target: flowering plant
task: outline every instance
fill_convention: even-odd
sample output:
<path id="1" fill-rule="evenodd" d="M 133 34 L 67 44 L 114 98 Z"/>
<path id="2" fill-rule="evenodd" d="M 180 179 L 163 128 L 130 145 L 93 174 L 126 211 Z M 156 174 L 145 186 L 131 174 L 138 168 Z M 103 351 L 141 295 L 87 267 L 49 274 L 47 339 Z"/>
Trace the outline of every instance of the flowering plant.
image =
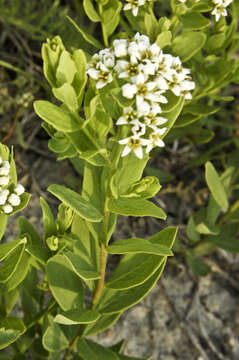
<path id="1" fill-rule="evenodd" d="M 71 159 L 75 166 L 84 165 L 83 182 L 80 194 L 62 185 L 52 184 L 47 190 L 61 201 L 56 219 L 44 198 L 40 200 L 43 216 L 44 232 L 43 240 L 25 217 L 19 217 L 19 239 L 0 246 L 0 260 L 4 261 L 0 271 L 0 287 L 4 298 L 3 317 L 0 332 L 0 348 L 8 348 L 5 358 L 11 358 L 11 346 L 15 341 L 24 352 L 29 348 L 35 358 L 60 359 L 107 359 L 112 360 L 133 359 L 122 354 L 120 343 L 108 349 L 87 338 L 106 330 L 116 322 L 124 311 L 143 299 L 157 282 L 165 266 L 167 257 L 173 255 L 171 250 L 178 230 L 173 226 L 166 227 L 158 233 L 146 239 L 134 238 L 111 241 L 118 215 L 129 216 L 150 216 L 165 220 L 166 213 L 150 200 L 162 187 L 155 176 L 142 177 L 151 149 L 164 147 L 167 135 L 176 140 L 192 134 L 205 142 L 212 138 L 214 134 L 202 126 L 200 119 L 219 110 L 214 101 L 220 100 L 219 90 L 231 81 L 238 82 L 238 61 L 231 56 L 236 48 L 236 5 L 221 1 L 171 1 L 172 18 L 158 17 L 157 3 L 152 1 L 128 0 L 124 2 L 117 0 L 83 0 L 84 11 L 91 21 L 101 23 L 103 44 L 71 20 L 84 40 L 82 49 L 67 50 L 58 35 L 44 43 L 42 49 L 44 74 L 50 85 L 58 104 L 43 100 L 35 101 L 34 108 L 37 115 L 44 121 L 43 126 L 50 136 L 49 148 L 58 154 L 58 160 Z M 15 166 L 12 154 L 3 145 L 0 149 L 0 234 L 2 238 L 9 216 L 26 206 L 29 199 L 22 186 L 17 184 Z M 228 200 L 218 200 L 218 194 L 224 186 L 210 163 L 207 167 L 208 182 L 213 198 L 220 206 L 228 208 Z M 22 293 L 23 312 L 28 301 L 32 308 L 31 316 L 24 314 L 23 320 L 10 314 L 18 299 L 19 289 Z M 106 274 L 107 261 L 111 254 L 121 255 L 118 265 L 111 274 Z M 230 23 L 225 17 L 229 8 Z M 216 16 L 211 19 L 207 16 L 209 12 Z"/>

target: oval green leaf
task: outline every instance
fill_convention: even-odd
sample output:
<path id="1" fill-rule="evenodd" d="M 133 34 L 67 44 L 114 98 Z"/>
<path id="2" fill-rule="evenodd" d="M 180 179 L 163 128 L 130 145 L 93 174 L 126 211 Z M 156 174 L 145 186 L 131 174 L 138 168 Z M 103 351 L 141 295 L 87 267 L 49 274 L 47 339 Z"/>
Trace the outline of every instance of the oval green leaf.
<path id="1" fill-rule="evenodd" d="M 48 186 L 48 191 L 58 198 L 60 200 L 66 205 L 68 206 L 80 216 L 86 220 L 93 222 L 99 222 L 102 220 L 103 216 L 93 205 L 84 199 L 78 194 L 72 190 L 60 185 L 55 184 Z"/>

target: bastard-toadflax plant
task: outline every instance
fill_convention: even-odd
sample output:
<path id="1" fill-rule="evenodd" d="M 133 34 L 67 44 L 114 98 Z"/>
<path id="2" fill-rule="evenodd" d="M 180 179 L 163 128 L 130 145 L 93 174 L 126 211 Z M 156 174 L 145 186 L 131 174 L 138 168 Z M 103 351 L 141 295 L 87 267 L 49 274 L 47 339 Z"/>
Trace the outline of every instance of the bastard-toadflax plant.
<path id="1" fill-rule="evenodd" d="M 177 227 L 164 225 L 161 231 L 145 239 L 139 238 L 113 239 L 118 215 L 142 217 L 147 216 L 166 221 L 166 212 L 149 200 L 162 188 L 157 177 L 144 175 L 144 170 L 151 156 L 162 156 L 160 149 L 174 141 L 188 140 L 208 142 L 214 137 L 213 130 L 205 128 L 205 117 L 219 111 L 218 103 L 228 99 L 220 95 L 220 90 L 231 82 L 238 82 L 238 61 L 234 56 L 237 46 L 237 8 L 232 1 L 180 0 L 171 1 L 171 18 L 159 16 L 160 2 L 139 0 L 83 0 L 83 8 L 90 22 L 98 24 L 91 33 L 69 18 L 79 33 L 81 47 L 67 49 L 59 36 L 47 40 L 42 47 L 43 69 L 56 101 L 36 100 L 33 109 L 43 121 L 43 127 L 49 135 L 49 148 L 57 154 L 57 160 L 69 159 L 83 178 L 80 192 L 58 184 L 51 184 L 47 190 L 60 201 L 56 218 L 45 199 L 40 199 L 43 218 L 44 232 L 42 238 L 23 215 L 18 218 L 19 239 L 0 245 L 0 289 L 3 301 L 1 305 L 0 346 L 8 360 L 30 355 L 34 359 L 120 360 L 133 358 L 122 354 L 123 341 L 110 348 L 104 347 L 92 340 L 91 336 L 101 333 L 113 325 L 125 311 L 143 299 L 158 281 L 164 269 L 168 256 L 173 256 L 172 247 L 177 234 Z M 26 207 L 30 197 L 18 182 L 12 151 L 2 144 L 0 150 L 0 239 L 4 235 L 8 217 Z M 210 162 L 206 164 L 206 179 L 213 198 L 220 207 L 216 213 L 229 211 L 228 191 L 222 196 L 223 182 Z M 118 266 L 110 272 L 107 267 L 111 254 L 119 256 Z M 190 232 L 200 242 L 196 232 L 206 229 L 201 223 Z M 191 264 L 196 256 L 194 243 L 190 244 Z M 32 308 L 30 315 L 26 304 Z"/>

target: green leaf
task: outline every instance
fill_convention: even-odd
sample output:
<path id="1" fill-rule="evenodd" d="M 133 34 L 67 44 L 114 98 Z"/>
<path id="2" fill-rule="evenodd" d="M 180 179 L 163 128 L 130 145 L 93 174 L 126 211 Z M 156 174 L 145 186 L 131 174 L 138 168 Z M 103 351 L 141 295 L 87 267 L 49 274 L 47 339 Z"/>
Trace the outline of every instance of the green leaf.
<path id="1" fill-rule="evenodd" d="M 99 273 L 95 272 L 93 268 L 85 261 L 78 255 L 71 252 L 68 252 L 64 254 L 64 257 L 66 257 L 70 264 L 72 268 L 72 269 L 76 274 L 77 275 L 84 280 L 92 280 L 99 279 L 100 277 Z"/>
<path id="2" fill-rule="evenodd" d="M 172 38 L 172 34 L 171 31 L 165 30 L 167 31 L 164 31 L 157 36 L 156 40 L 156 44 L 162 49 L 166 46 L 170 45 L 171 43 Z"/>
<path id="3" fill-rule="evenodd" d="M 4 319 L 3 319 L 0 324 L 0 349 L 3 349 L 10 345 L 10 344 L 14 342 L 24 333 L 26 329 L 23 322 L 19 319 L 14 317 L 9 317 Z"/>
<path id="4" fill-rule="evenodd" d="M 73 53 L 72 57 L 75 63 L 77 71 L 74 78 L 72 85 L 74 88 L 77 94 L 78 98 L 78 107 L 80 107 L 81 106 L 84 94 L 85 87 L 87 82 L 87 76 L 86 72 L 87 68 L 87 63 L 85 54 L 83 50 L 79 49 L 78 49 L 73 52 Z"/>
<path id="5" fill-rule="evenodd" d="M 76 131 L 80 129 L 80 124 L 78 120 L 71 112 L 64 110 L 61 108 L 47 101 L 43 100 L 39 100 L 34 102 L 34 109 L 38 116 L 56 129 L 56 130 L 66 132 L 72 132 Z"/>
<path id="6" fill-rule="evenodd" d="M 107 329 L 115 324 L 121 315 L 121 313 L 115 313 L 117 314 L 107 315 L 101 315 L 101 317 L 97 321 L 92 324 L 89 324 L 86 326 L 83 334 L 86 336 L 90 336 L 98 334 L 103 332 Z"/>
<path id="7" fill-rule="evenodd" d="M 45 349 L 51 352 L 55 352 L 66 349 L 69 345 L 69 341 L 63 331 L 61 327 L 61 326 L 54 322 L 52 322 L 47 328 L 43 335 L 42 342 Z"/>
<path id="8" fill-rule="evenodd" d="M 68 51 L 64 50 L 63 50 L 60 56 L 59 62 L 57 67 L 56 70 L 56 75 L 57 87 L 61 87 L 64 83 L 68 83 L 71 84 L 73 80 L 74 76 L 76 72 L 76 67 L 71 55 Z"/>
<path id="9" fill-rule="evenodd" d="M 47 275 L 50 289 L 54 297 L 62 309 L 65 311 L 82 308 L 83 300 L 83 288 L 82 283 L 79 277 L 72 271 L 72 267 L 64 256 L 60 255 L 56 255 L 49 260 L 47 264 Z"/>
<path id="10" fill-rule="evenodd" d="M 166 247 L 162 245 L 155 244 L 145 239 L 137 238 L 130 238 L 132 239 L 120 240 L 113 244 L 107 247 L 107 252 L 111 254 L 134 254 L 141 253 L 158 255 L 165 256 L 172 256 L 173 254 L 171 250 Z"/>
<path id="11" fill-rule="evenodd" d="M 67 17 L 67 18 L 74 26 L 82 36 L 86 42 L 92 45 L 96 48 L 99 49 L 103 49 L 103 47 L 101 43 L 88 33 L 77 25 L 75 21 L 68 16 Z"/>
<path id="12" fill-rule="evenodd" d="M 176 106 L 171 109 L 170 110 L 170 111 L 165 114 L 165 117 L 168 119 L 167 124 L 167 129 L 162 138 L 164 138 L 173 127 L 183 107 L 184 103 L 184 97 L 180 97 L 178 102 L 177 102 Z"/>
<path id="13" fill-rule="evenodd" d="M 193 251 L 188 251 L 186 255 L 186 261 L 188 265 L 191 269 L 195 275 L 200 276 L 204 276 L 208 275 L 211 271 L 210 267 L 204 262 L 199 258 L 194 253 Z"/>
<path id="14" fill-rule="evenodd" d="M 90 126 L 94 132 L 96 137 L 104 139 L 112 127 L 112 121 L 110 117 L 105 111 L 102 104 L 101 99 L 99 95 L 97 95 L 91 100 L 90 105 L 90 118 L 88 124 L 88 126 Z"/>
<path id="15" fill-rule="evenodd" d="M 99 302 L 97 306 L 96 310 L 103 314 L 112 314 L 120 312 L 127 309 L 131 307 L 143 299 L 147 295 L 158 280 L 160 276 L 163 271 L 166 261 L 166 259 L 160 266 L 158 270 L 146 281 L 143 284 L 124 291 L 120 290 L 121 291 L 105 288 L 103 291 Z"/>
<path id="16" fill-rule="evenodd" d="M 45 240 L 49 237 L 53 235 L 56 235 L 57 231 L 55 220 L 52 212 L 49 206 L 45 200 L 43 199 L 45 198 L 40 197 L 40 204 L 42 209 L 43 217 L 44 234 L 44 238 Z"/>
<path id="17" fill-rule="evenodd" d="M 78 354 L 85 360 L 113 360 L 119 360 L 118 356 L 112 351 L 90 340 L 81 338 L 78 342 L 77 346 Z"/>
<path id="18" fill-rule="evenodd" d="M 200 240 L 200 236 L 196 229 L 196 225 L 195 221 L 194 216 L 191 215 L 189 218 L 186 230 L 187 236 L 188 237 L 191 244 L 195 244 L 196 243 Z"/>
<path id="19" fill-rule="evenodd" d="M 92 222 L 99 222 L 101 221 L 103 217 L 100 213 L 92 204 L 88 202 L 84 199 L 78 194 L 72 190 L 60 185 L 54 184 L 53 184 L 48 187 L 48 191 L 58 198 L 60 200 L 66 205 L 68 206 L 80 216 L 85 219 Z"/>
<path id="20" fill-rule="evenodd" d="M 78 101 L 76 93 L 73 87 L 73 86 L 68 83 L 64 83 L 61 87 L 55 88 L 52 89 L 54 96 L 58 99 L 63 103 L 67 105 L 67 106 L 70 110 L 75 111 L 78 109 Z"/>
<path id="21" fill-rule="evenodd" d="M 199 13 L 190 11 L 185 14 L 180 16 L 179 18 L 182 23 L 184 29 L 187 30 L 197 30 L 202 29 L 209 26 L 210 24 L 210 20 L 209 20 Z"/>
<path id="22" fill-rule="evenodd" d="M 208 40 L 206 44 L 206 49 L 209 54 L 216 54 L 220 52 L 223 45 L 226 39 L 226 36 L 224 32 L 222 33 L 220 33 L 212 35 L 208 38 Z"/>
<path id="23" fill-rule="evenodd" d="M 53 321 L 64 325 L 66 325 L 87 324 L 92 323 L 98 320 L 100 316 L 101 315 L 97 312 L 98 311 L 81 309 L 82 310 L 71 310 L 67 312 L 63 312 L 59 314 L 57 314 Z"/>
<path id="24" fill-rule="evenodd" d="M 91 0 L 83 0 L 83 5 L 85 12 L 89 19 L 93 22 L 100 22 L 101 20 L 100 16 L 99 15 L 96 11 L 93 5 Z"/>
<path id="25" fill-rule="evenodd" d="M 232 253 L 238 253 L 239 251 L 239 243 L 238 236 L 239 228 L 238 223 L 234 223 L 236 224 L 225 224 L 220 227 L 220 234 L 217 236 L 208 235 L 206 239 L 216 246 L 225 250 Z"/>
<path id="26" fill-rule="evenodd" d="M 148 254 L 143 255 L 139 254 L 131 255 L 133 254 L 128 254 L 122 257 L 119 264 L 111 276 L 106 284 L 106 287 L 117 289 L 126 289 L 134 287 L 139 285 L 143 283 L 151 277 L 158 269 L 162 263 L 165 259 L 165 256 L 160 256 Z M 176 227 L 168 227 L 148 239 L 151 244 L 163 246 L 167 248 L 171 248 L 176 237 L 177 231 Z"/>
<path id="27" fill-rule="evenodd" d="M 220 110 L 220 107 L 217 107 L 204 104 L 196 102 L 197 103 L 194 103 L 186 104 L 183 109 L 183 114 L 186 113 L 191 113 L 196 115 L 207 116 L 215 113 Z"/>
<path id="28" fill-rule="evenodd" d="M 195 122 L 200 119 L 201 116 L 200 115 L 196 115 L 188 113 L 186 114 L 181 114 L 177 120 L 175 124 L 175 128 L 179 128 L 187 126 L 194 123 Z"/>
<path id="29" fill-rule="evenodd" d="M 4 234 L 6 226 L 7 226 L 7 222 L 8 216 L 6 214 L 2 213 L 0 213 L 0 225 L 1 223 L 0 228 L 0 242 Z"/>
<path id="30" fill-rule="evenodd" d="M 109 202 L 108 206 L 110 211 L 117 214 L 128 216 L 151 216 L 162 219 L 166 219 L 166 215 L 163 210 L 151 202 L 147 200 L 141 199 L 134 199 L 121 198 L 117 199 L 110 199 Z"/>
<path id="31" fill-rule="evenodd" d="M 131 152 L 128 156 L 120 158 L 117 170 L 116 171 L 111 180 L 111 190 L 115 198 L 121 195 L 126 193 L 131 185 L 141 179 L 144 169 L 148 161 L 148 157 L 146 155 L 143 159 L 139 159 Z"/>
<path id="32" fill-rule="evenodd" d="M 87 163 L 85 164 L 83 186 L 82 197 L 92 204 L 99 211 L 103 213 L 104 209 L 103 208 L 104 200 L 107 189 L 107 184 L 109 173 L 108 167 L 96 167 L 91 165 Z M 97 241 L 101 238 L 101 234 L 102 228 L 101 224 L 88 222 L 87 225 L 90 231 Z M 111 236 L 114 228 L 116 224 L 116 218 L 114 214 L 110 214 L 107 235 L 107 241 Z"/>
<path id="33" fill-rule="evenodd" d="M 12 310 L 16 304 L 18 300 L 19 296 L 19 291 L 18 289 L 14 289 L 11 291 L 7 292 L 4 294 L 5 306 L 5 310 L 7 315 L 11 313 Z"/>
<path id="34" fill-rule="evenodd" d="M 148 176 L 141 179 L 141 180 L 134 183 L 128 188 L 127 192 L 121 195 L 121 197 L 134 198 L 138 198 L 145 199 L 154 197 L 158 192 L 161 188 L 161 186 L 157 178 L 153 176 Z"/>
<path id="35" fill-rule="evenodd" d="M 4 293 L 7 292 L 11 291 L 14 289 L 23 281 L 27 274 L 29 269 L 30 263 L 30 257 L 25 251 L 19 262 L 13 274 L 8 280 L 8 281 L 4 283 L 0 283 L 0 292 Z"/>
<path id="36" fill-rule="evenodd" d="M 146 12 L 144 16 L 144 21 L 145 25 L 146 33 L 150 38 L 151 42 L 155 42 L 155 40 L 159 32 L 159 28 L 158 21 L 152 11 L 150 14 Z M 159 46 L 161 45 L 159 44 L 158 44 Z"/>
<path id="37" fill-rule="evenodd" d="M 1 266 L 0 271 L 0 282 L 3 283 L 7 282 L 8 281 L 10 277 L 12 277 L 18 266 L 19 262 L 20 262 L 23 255 L 25 249 L 26 239 L 22 243 L 22 244 L 15 248 L 7 257 L 3 265 Z"/>
<path id="38" fill-rule="evenodd" d="M 44 266 L 45 266 L 46 262 L 50 256 L 50 252 L 49 251 L 44 245 L 40 237 L 31 224 L 25 217 L 22 216 L 18 218 L 18 230 L 20 235 L 23 236 L 27 235 L 27 240 L 26 249 L 28 253 L 29 253 Z"/>
<path id="39" fill-rule="evenodd" d="M 208 161 L 206 164 L 205 169 L 206 170 L 205 175 L 206 181 L 209 188 L 215 200 L 218 204 L 220 206 L 225 209 L 228 209 L 228 205 L 229 206 L 227 197 L 224 186 L 223 185 L 218 174 L 215 169 L 212 163 Z"/>
<path id="40" fill-rule="evenodd" d="M 199 223 L 196 227 L 196 231 L 201 234 L 206 235 L 218 235 L 219 233 L 220 232 L 218 227 L 217 226 L 213 226 L 209 227 L 208 225 L 203 222 Z"/>
<path id="41" fill-rule="evenodd" d="M 120 19 L 120 12 L 122 7 L 122 3 L 118 0 L 109 0 L 105 6 L 104 5 L 102 16 L 102 22 L 105 28 L 105 29 L 107 36 L 109 36 L 114 33 L 115 30 L 119 23 Z"/>
<path id="42" fill-rule="evenodd" d="M 16 249 L 19 245 L 24 244 L 26 243 L 26 239 L 21 239 L 21 238 L 16 240 L 0 245 L 0 261 L 3 261 L 10 253 Z"/>
<path id="43" fill-rule="evenodd" d="M 183 62 L 187 61 L 191 58 L 197 53 L 199 52 L 204 45 L 206 41 L 207 37 L 204 33 L 200 32 L 183 32 L 174 39 L 172 43 L 172 48 L 173 52 L 175 55 L 180 57 Z"/>

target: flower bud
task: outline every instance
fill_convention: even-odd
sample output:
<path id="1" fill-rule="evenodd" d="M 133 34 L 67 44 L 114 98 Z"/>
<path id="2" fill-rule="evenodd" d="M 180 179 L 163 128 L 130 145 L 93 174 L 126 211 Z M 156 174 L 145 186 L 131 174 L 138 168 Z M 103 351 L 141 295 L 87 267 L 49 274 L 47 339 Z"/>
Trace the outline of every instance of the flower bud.
<path id="1" fill-rule="evenodd" d="M 3 211 L 7 214 L 11 213 L 13 211 L 13 207 L 10 205 L 8 204 L 3 206 Z"/>
<path id="2" fill-rule="evenodd" d="M 22 195 L 25 191 L 25 189 L 21 184 L 17 184 L 14 189 L 14 193 L 18 195 L 18 196 Z"/>
<path id="3" fill-rule="evenodd" d="M 8 198 L 8 202 L 13 206 L 17 206 L 20 205 L 20 198 L 19 196 L 15 194 L 11 194 Z"/>
<path id="4" fill-rule="evenodd" d="M 6 203 L 7 197 L 9 194 L 9 190 L 6 189 L 0 192 L 0 205 L 4 205 Z"/>
<path id="5" fill-rule="evenodd" d="M 9 176 L 0 176 L 0 184 L 1 186 L 5 186 L 8 185 L 10 177 L 9 179 Z"/>

